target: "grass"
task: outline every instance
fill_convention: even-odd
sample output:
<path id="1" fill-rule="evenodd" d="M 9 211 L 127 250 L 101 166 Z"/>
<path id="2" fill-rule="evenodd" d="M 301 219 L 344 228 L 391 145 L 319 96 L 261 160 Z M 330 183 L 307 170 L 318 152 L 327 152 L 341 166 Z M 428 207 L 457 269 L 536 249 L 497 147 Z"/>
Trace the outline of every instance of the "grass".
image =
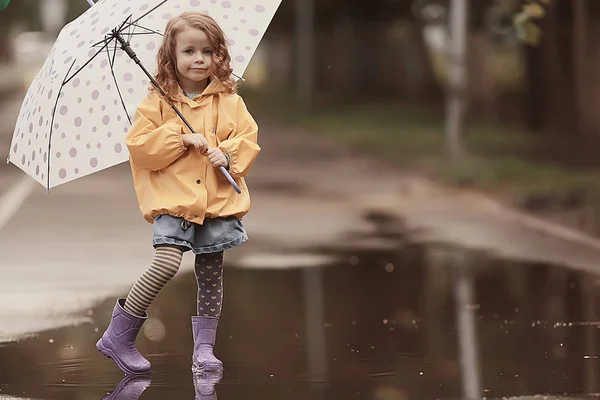
<path id="1" fill-rule="evenodd" d="M 529 156 L 540 144 L 537 137 L 517 128 L 510 128 L 480 121 L 470 122 L 465 126 L 465 141 L 467 145 L 467 154 L 462 162 L 452 163 L 444 155 L 444 130 L 443 115 L 420 107 L 400 103 L 356 104 L 328 101 L 313 112 L 302 111 L 289 95 L 278 93 L 259 93 L 249 92 L 243 94 L 255 113 L 268 115 L 282 123 L 303 127 L 315 133 L 339 140 L 362 149 L 404 168 L 422 173 L 433 179 L 456 186 L 476 188 L 502 196 L 514 204 L 519 205 L 529 199 L 537 197 L 548 197 L 558 201 L 575 193 L 583 193 L 586 203 L 600 206 L 600 171 L 574 171 L 552 163 L 535 161 Z"/>

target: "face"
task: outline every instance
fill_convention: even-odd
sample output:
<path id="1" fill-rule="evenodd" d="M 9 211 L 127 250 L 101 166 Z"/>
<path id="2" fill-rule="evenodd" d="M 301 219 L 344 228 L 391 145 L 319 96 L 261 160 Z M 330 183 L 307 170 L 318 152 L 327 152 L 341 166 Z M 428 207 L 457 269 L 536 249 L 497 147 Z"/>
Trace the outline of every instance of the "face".
<path id="1" fill-rule="evenodd" d="M 182 89 L 189 93 L 199 93 L 207 86 L 208 80 L 213 71 L 213 48 L 206 33 L 201 30 L 193 28 L 188 28 L 176 35 L 176 44 L 175 48 L 176 56 L 177 68 Z"/>

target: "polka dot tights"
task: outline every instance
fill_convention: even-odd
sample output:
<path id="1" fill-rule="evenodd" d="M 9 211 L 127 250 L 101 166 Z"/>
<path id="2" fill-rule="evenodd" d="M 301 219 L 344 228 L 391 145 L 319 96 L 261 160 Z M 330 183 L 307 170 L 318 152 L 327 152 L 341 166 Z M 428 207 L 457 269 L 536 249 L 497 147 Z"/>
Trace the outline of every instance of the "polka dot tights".
<path id="1" fill-rule="evenodd" d="M 222 309 L 223 289 L 223 252 L 196 255 L 194 269 L 198 285 L 197 302 L 197 310 L 198 316 L 219 318 Z"/>

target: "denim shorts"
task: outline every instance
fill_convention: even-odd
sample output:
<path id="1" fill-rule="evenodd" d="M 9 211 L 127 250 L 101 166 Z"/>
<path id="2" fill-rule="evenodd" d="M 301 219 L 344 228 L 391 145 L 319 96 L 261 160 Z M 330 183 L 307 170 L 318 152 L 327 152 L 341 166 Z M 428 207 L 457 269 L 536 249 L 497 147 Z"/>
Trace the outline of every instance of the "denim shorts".
<path id="1" fill-rule="evenodd" d="M 230 217 L 209 219 L 205 219 L 202 225 L 190 222 L 182 218 L 164 214 L 157 216 L 153 223 L 153 246 L 168 244 L 180 246 L 197 254 L 214 253 L 226 250 L 246 242 L 248 239 L 246 232 L 241 221 L 235 217 Z"/>

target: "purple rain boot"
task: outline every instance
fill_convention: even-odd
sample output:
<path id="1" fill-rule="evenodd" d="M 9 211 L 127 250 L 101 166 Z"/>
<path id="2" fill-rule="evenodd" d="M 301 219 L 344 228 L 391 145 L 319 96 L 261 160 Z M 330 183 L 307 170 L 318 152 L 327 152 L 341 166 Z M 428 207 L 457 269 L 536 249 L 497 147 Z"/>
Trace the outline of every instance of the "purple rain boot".
<path id="1" fill-rule="evenodd" d="M 114 308 L 109 326 L 101 338 L 96 345 L 99 351 L 107 357 L 112 359 L 122 371 L 128 374 L 143 374 L 151 371 L 151 365 L 149 361 L 140 354 L 135 345 L 135 341 L 141 327 L 148 317 L 147 314 L 143 317 L 138 317 L 128 313 L 123 307 L 125 303 L 125 299 L 118 299 Z"/>
<path id="2" fill-rule="evenodd" d="M 102 400 L 138 400 L 141 395 L 151 383 L 151 379 L 149 375 L 126 375 L 119 383 L 116 389 L 111 393 L 103 397 Z"/>
<path id="3" fill-rule="evenodd" d="M 192 369 L 194 372 L 223 371 L 223 363 L 214 356 L 213 351 L 216 335 L 216 331 L 219 319 L 194 316 L 192 319 L 192 324 L 194 343 L 194 350 L 192 360 Z"/>

